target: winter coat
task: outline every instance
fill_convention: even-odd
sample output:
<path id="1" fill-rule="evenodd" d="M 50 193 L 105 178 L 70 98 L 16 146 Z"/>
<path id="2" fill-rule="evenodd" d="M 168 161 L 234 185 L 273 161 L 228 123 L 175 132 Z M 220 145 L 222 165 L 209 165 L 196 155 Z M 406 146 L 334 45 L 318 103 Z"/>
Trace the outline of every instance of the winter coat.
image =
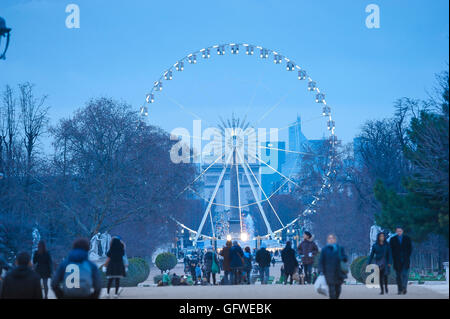
<path id="1" fill-rule="evenodd" d="M 282 261 L 284 265 L 284 272 L 289 275 L 295 273 L 295 271 L 298 266 L 298 262 L 296 258 L 294 249 L 293 249 L 289 247 L 286 247 L 282 250 L 281 255 Z"/>
<path id="2" fill-rule="evenodd" d="M 219 262 L 216 254 L 211 251 L 208 251 L 204 256 L 204 267 L 205 271 L 210 272 L 212 272 L 213 257 L 214 255 L 214 260 L 217 266 L 218 264 L 219 266 Z"/>
<path id="3" fill-rule="evenodd" d="M 371 253 L 368 259 L 368 264 L 372 264 L 373 263 L 377 264 L 380 268 L 384 268 L 388 273 L 389 271 L 388 265 L 392 265 L 392 257 L 391 250 L 389 245 L 386 241 L 383 245 L 376 243 L 372 246 Z"/>
<path id="4" fill-rule="evenodd" d="M 250 272 L 252 268 L 252 261 L 253 259 L 251 253 L 245 252 L 244 253 L 244 257 L 243 255 L 244 261 L 244 269 L 248 272 Z"/>
<path id="5" fill-rule="evenodd" d="M 125 254 L 125 252 L 122 245 L 122 249 L 118 250 L 112 250 L 110 249 L 107 253 L 107 257 L 111 258 L 110 259 L 107 266 L 106 275 L 108 277 L 112 277 L 116 278 L 125 277 L 126 275 L 125 266 L 123 260 L 123 258 Z"/>
<path id="6" fill-rule="evenodd" d="M 305 240 L 300 243 L 298 250 L 299 255 L 302 255 L 302 263 L 306 265 L 310 265 L 314 263 L 314 258 L 317 254 L 319 250 L 318 249 L 317 245 L 311 240 Z"/>
<path id="7" fill-rule="evenodd" d="M 15 268 L 8 272 L 3 281 L 1 295 L 1 299 L 42 299 L 42 292 L 39 275 L 35 272 L 28 266 L 19 266 Z"/>
<path id="8" fill-rule="evenodd" d="M 220 253 L 220 254 L 223 258 L 222 267 L 224 271 L 231 271 L 230 261 L 231 263 L 230 256 L 230 251 L 231 247 L 224 247 Z"/>
<path id="9" fill-rule="evenodd" d="M 255 259 L 261 269 L 262 268 L 269 267 L 270 265 L 271 260 L 271 256 L 269 252 L 264 248 L 262 248 L 258 250 L 256 254 Z"/>
<path id="10" fill-rule="evenodd" d="M 237 246 L 232 246 L 230 250 L 230 267 L 233 268 L 241 268 L 244 266 L 243 257 L 244 254 L 242 249 L 240 246 L 236 245 Z"/>
<path id="11" fill-rule="evenodd" d="M 319 263 L 319 273 L 322 273 L 325 277 L 326 281 L 328 285 L 341 285 L 347 276 L 341 269 L 341 261 L 347 262 L 348 259 L 342 247 L 338 245 L 326 245 L 321 251 Z"/>
<path id="12" fill-rule="evenodd" d="M 92 282 L 94 291 L 91 297 L 97 299 L 100 295 L 102 284 L 100 274 L 98 269 L 95 264 L 88 260 L 88 252 L 84 250 L 80 249 L 74 249 L 69 252 L 68 257 L 60 264 L 57 270 L 53 276 L 51 282 L 51 286 L 57 298 L 64 298 L 64 294 L 62 289 L 60 286 L 63 282 L 67 266 L 72 263 L 80 264 L 87 260 L 91 267 L 92 277 Z"/>
<path id="13" fill-rule="evenodd" d="M 402 242 L 400 243 L 398 236 L 395 236 L 390 239 L 389 243 L 391 250 L 393 262 L 393 266 L 396 271 L 400 271 L 404 269 L 410 269 L 410 258 L 412 251 L 412 245 L 411 240 L 408 236 L 404 235 L 402 237 Z"/>
<path id="14" fill-rule="evenodd" d="M 33 261 L 34 269 L 40 276 L 42 278 L 47 279 L 45 278 L 50 278 L 52 273 L 52 260 L 50 254 L 47 252 L 42 253 L 44 254 L 39 254 L 37 251 L 33 256 Z"/>

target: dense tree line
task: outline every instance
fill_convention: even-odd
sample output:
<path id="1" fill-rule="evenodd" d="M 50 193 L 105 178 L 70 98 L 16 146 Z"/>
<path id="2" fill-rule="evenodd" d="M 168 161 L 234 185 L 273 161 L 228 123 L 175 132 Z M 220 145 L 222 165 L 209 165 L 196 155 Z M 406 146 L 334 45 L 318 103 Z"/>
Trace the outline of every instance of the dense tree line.
<path id="1" fill-rule="evenodd" d="M 172 200 L 185 186 L 186 180 L 194 179 L 195 167 L 189 164 L 173 164 L 169 157 L 169 151 L 175 141 L 171 141 L 168 134 L 158 128 L 145 124 L 128 104 L 101 97 L 90 101 L 69 118 L 61 119 L 55 126 L 48 126 L 48 110 L 45 97 L 38 98 L 34 96 L 32 84 L 20 84 L 17 95 L 10 86 L 5 89 L 1 106 L 0 137 L 0 219 L 0 237 L 3 250 L 13 253 L 31 247 L 31 229 L 36 226 L 45 240 L 57 251 L 64 252 L 73 238 L 79 236 L 89 237 L 98 232 L 121 232 L 125 240 L 129 239 L 131 252 L 148 255 L 159 243 L 171 240 L 174 226 L 170 219 L 183 211 Z M 44 154 L 39 147 L 45 133 L 52 141 L 52 152 L 48 155 Z M 133 252 L 133 241 L 139 242 L 145 248 Z"/>

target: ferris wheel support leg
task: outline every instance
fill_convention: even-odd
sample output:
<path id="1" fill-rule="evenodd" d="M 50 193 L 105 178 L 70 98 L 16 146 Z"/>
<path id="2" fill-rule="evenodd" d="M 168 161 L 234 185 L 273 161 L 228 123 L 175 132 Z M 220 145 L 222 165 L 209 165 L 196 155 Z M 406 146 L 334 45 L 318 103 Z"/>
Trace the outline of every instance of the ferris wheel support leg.
<path id="1" fill-rule="evenodd" d="M 267 228 L 268 232 L 273 238 L 273 232 L 265 214 L 265 213 L 258 198 L 257 193 L 254 186 L 249 174 L 249 173 L 245 165 L 243 165 L 243 160 L 239 152 L 237 152 L 240 162 L 240 164 L 243 168 L 248 181 L 252 192 L 258 207 L 263 218 L 265 224 Z"/>
<path id="2" fill-rule="evenodd" d="M 226 160 L 224 168 L 223 168 L 220 176 L 218 181 L 212 194 L 210 200 L 202 218 L 202 220 L 196 234 L 194 241 L 194 246 L 195 246 L 200 236 L 207 217 L 210 212 L 212 204 L 215 198 L 220 186 L 222 181 L 229 162 L 231 157 L 232 153 L 231 153 Z"/>

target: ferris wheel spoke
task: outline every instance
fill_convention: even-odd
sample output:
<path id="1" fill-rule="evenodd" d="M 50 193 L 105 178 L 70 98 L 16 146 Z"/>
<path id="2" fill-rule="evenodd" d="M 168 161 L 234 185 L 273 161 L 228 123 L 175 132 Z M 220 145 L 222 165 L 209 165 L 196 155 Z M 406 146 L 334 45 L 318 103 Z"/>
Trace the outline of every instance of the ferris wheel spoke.
<path id="1" fill-rule="evenodd" d="M 247 167 L 242 164 L 243 160 L 240 158 L 240 159 L 241 165 L 243 169 L 249 184 L 254 197 L 257 204 L 260 212 L 263 218 L 263 219 L 268 231 L 268 233 L 273 234 L 273 232 L 269 222 L 268 221 L 259 199 L 256 191 L 252 181 L 248 172 Z M 240 153 L 238 151 L 237 153 L 239 157 L 240 157 Z"/>
<path id="2" fill-rule="evenodd" d="M 256 176 L 255 176 L 248 163 L 249 162 L 245 162 L 245 164 L 251 173 L 256 182 L 256 183 L 264 196 L 269 205 L 280 223 L 283 228 L 284 226 L 284 225 L 276 211 L 265 192 L 258 180 Z"/>
<path id="3" fill-rule="evenodd" d="M 324 155 L 314 153 L 302 152 L 288 150 L 284 149 L 276 148 L 272 147 L 258 146 L 258 148 L 268 149 L 272 150 L 281 151 L 288 153 L 299 154 L 299 155 L 312 156 L 324 157 Z"/>
<path id="4" fill-rule="evenodd" d="M 193 184 L 203 176 L 211 167 L 221 159 L 223 158 L 224 154 L 225 153 L 221 153 L 221 155 L 214 160 L 206 169 L 202 171 L 202 173 L 198 176 L 187 186 L 178 194 L 177 198 L 189 188 L 190 188 L 192 184 Z"/>
<path id="5" fill-rule="evenodd" d="M 266 162 L 262 160 L 257 156 L 255 156 L 248 154 L 250 156 L 254 158 L 263 164 L 270 168 L 275 172 L 277 173 L 285 179 L 289 181 L 291 183 L 297 186 L 297 187 L 301 187 L 298 184 L 283 174 L 274 168 L 269 164 Z"/>
<path id="6" fill-rule="evenodd" d="M 226 170 L 228 166 L 228 164 L 231 158 L 232 153 L 230 153 L 227 158 L 225 162 L 225 164 L 219 177 L 219 179 L 215 186 L 215 187 L 210 199 L 201 221 L 200 225 L 195 238 L 194 242 L 197 243 L 197 242 L 202 230 L 208 214 L 211 214 L 211 210 L 212 202 L 214 202 L 216 195 L 221 184 Z"/>

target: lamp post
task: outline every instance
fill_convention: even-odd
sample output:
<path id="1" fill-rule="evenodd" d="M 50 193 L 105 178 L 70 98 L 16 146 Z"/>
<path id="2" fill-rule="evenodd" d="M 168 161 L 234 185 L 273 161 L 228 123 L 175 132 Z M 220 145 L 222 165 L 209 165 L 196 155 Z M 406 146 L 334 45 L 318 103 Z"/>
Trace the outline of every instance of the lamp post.
<path id="1" fill-rule="evenodd" d="M 7 49 L 8 49 L 10 38 L 10 34 L 11 28 L 7 28 L 6 25 L 5 19 L 1 17 L 0 18 L 0 46 L 1 44 L 1 41 L 4 36 L 6 39 L 6 43 L 3 52 L 1 50 L 1 46 L 0 47 L 0 60 L 3 59 L 5 59 Z"/>

